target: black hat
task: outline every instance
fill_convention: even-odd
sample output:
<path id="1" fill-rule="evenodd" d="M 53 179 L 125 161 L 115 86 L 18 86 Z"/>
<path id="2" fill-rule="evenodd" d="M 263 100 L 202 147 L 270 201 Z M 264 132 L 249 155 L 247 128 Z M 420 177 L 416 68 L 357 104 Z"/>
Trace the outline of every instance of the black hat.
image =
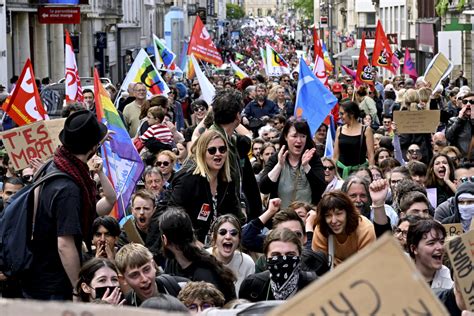
<path id="1" fill-rule="evenodd" d="M 82 110 L 73 113 L 66 119 L 63 130 L 59 133 L 59 139 L 64 146 L 74 154 L 85 154 L 102 140 L 107 134 L 107 127 L 103 124 L 98 122 L 98 121 L 94 114 L 88 110 Z"/>

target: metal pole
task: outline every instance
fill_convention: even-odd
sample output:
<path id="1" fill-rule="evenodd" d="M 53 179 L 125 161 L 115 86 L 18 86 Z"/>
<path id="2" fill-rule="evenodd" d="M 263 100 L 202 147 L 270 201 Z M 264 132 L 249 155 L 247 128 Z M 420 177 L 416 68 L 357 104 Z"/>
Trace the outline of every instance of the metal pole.
<path id="1" fill-rule="evenodd" d="M 329 56 L 332 61 L 333 49 L 333 34 L 332 30 L 333 26 L 332 19 L 332 8 L 333 10 L 332 1 L 334 0 L 329 0 L 328 3 L 328 7 L 329 23 L 328 27 L 329 31 Z"/>

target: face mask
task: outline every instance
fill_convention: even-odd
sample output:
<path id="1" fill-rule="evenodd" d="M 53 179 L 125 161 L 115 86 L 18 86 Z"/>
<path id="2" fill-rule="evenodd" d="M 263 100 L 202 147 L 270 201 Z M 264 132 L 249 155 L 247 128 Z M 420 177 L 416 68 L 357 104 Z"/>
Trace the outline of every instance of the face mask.
<path id="1" fill-rule="evenodd" d="M 274 256 L 267 259 L 267 265 L 268 269 L 271 273 L 271 280 L 276 284 L 279 289 L 281 289 L 292 275 L 295 269 L 299 268 L 300 258 L 299 256 Z"/>
<path id="2" fill-rule="evenodd" d="M 474 216 L 474 205 L 458 205 L 459 212 L 462 219 L 465 220 L 471 220 Z"/>

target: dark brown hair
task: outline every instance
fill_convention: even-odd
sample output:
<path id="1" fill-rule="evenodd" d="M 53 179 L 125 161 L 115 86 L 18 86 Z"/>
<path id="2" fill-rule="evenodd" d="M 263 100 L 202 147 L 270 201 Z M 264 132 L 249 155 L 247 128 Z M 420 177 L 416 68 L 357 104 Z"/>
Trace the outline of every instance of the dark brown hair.
<path id="1" fill-rule="evenodd" d="M 431 188 L 439 186 L 447 186 L 445 183 L 437 178 L 434 172 L 434 168 L 435 160 L 440 157 L 444 157 L 446 158 L 448 163 L 448 167 L 450 168 L 450 175 L 449 177 L 451 181 L 454 181 L 454 173 L 455 169 L 453 164 L 451 160 L 448 156 L 444 154 L 439 153 L 435 155 L 434 155 L 430 162 L 428 166 L 426 178 L 426 186 L 427 188 Z"/>
<path id="2" fill-rule="evenodd" d="M 317 212 L 316 223 L 319 227 L 321 234 L 327 238 L 328 238 L 332 231 L 328 225 L 325 218 L 328 212 L 336 209 L 345 211 L 347 216 L 347 220 L 346 225 L 344 229 L 345 234 L 349 235 L 355 231 L 359 225 L 360 215 L 358 211 L 355 207 L 353 203 L 347 194 L 337 190 L 331 192 L 325 193 L 322 197 L 318 205 Z"/>
<path id="3" fill-rule="evenodd" d="M 278 241 L 285 242 L 289 242 L 294 244 L 298 247 L 299 255 L 301 255 L 302 249 L 302 245 L 301 241 L 295 233 L 287 228 L 276 228 L 278 229 L 273 229 L 267 236 L 265 239 L 263 246 L 263 252 L 265 256 L 267 256 L 269 245 L 273 242 Z"/>

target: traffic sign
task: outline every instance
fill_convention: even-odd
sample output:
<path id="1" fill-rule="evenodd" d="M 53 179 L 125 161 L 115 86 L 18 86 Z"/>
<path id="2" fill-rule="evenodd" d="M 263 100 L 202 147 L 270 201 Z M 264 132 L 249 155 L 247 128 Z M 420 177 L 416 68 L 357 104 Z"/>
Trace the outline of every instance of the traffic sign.
<path id="1" fill-rule="evenodd" d="M 39 23 L 46 24 L 80 24 L 80 7 L 39 7 L 38 11 Z"/>
<path id="2" fill-rule="evenodd" d="M 326 16 L 321 16 L 320 19 L 320 26 L 321 28 L 328 27 L 328 17 Z"/>

